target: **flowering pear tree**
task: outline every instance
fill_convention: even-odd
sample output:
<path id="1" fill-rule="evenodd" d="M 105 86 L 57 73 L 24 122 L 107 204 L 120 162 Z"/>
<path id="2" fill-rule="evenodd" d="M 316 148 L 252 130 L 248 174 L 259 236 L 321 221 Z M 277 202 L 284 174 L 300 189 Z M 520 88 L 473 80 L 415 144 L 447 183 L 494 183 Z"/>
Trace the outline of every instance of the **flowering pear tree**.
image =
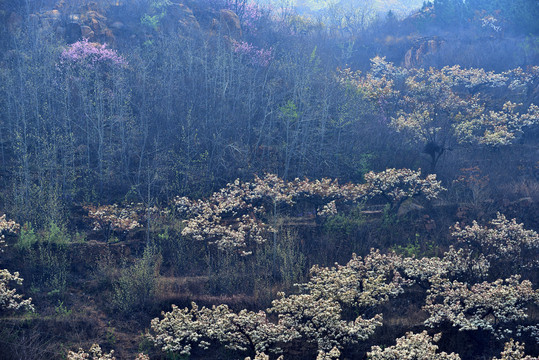
<path id="1" fill-rule="evenodd" d="M 208 200 L 191 200 L 185 197 L 177 197 L 174 202 L 179 213 L 187 217 L 182 234 L 201 241 L 205 240 L 215 244 L 221 250 L 229 249 L 238 250 L 243 256 L 252 253 L 248 249 L 253 243 L 258 244 L 264 243 L 270 233 L 277 231 L 264 220 L 271 216 L 276 217 L 278 207 L 282 206 L 291 208 L 299 202 L 306 202 L 318 205 L 315 213 L 320 216 L 328 216 L 336 214 L 340 206 L 347 203 L 358 203 L 380 196 L 388 201 L 395 210 L 408 198 L 423 196 L 428 199 L 434 199 L 444 189 L 434 175 L 428 175 L 425 179 L 421 178 L 421 172 L 407 169 L 389 169 L 380 173 L 371 172 L 365 175 L 366 184 L 339 184 L 337 180 L 325 179 L 311 181 L 307 179 L 302 180 L 286 181 L 272 174 L 267 174 L 263 177 L 255 177 L 254 182 L 241 182 L 237 180 L 211 195 Z"/>
<path id="2" fill-rule="evenodd" d="M 20 277 L 18 272 L 11 273 L 6 269 L 0 269 L 0 311 L 11 310 L 19 310 L 23 309 L 29 311 L 34 311 L 34 308 L 31 302 L 33 300 L 30 298 L 24 300 L 22 295 L 16 293 L 16 290 L 9 287 L 9 282 L 14 282 L 20 286 L 24 280 Z"/>
<path id="3" fill-rule="evenodd" d="M 367 187 L 367 193 L 369 197 L 380 195 L 386 199 L 391 205 L 393 209 L 397 210 L 403 202 L 407 199 L 421 195 L 425 196 L 428 199 L 435 199 L 441 191 L 445 190 L 441 185 L 441 181 L 436 180 L 436 174 L 429 174 L 424 180 L 420 176 L 422 171 L 415 171 L 408 169 L 388 169 L 379 173 L 370 172 L 365 175 L 365 179 Z"/>
<path id="4" fill-rule="evenodd" d="M 345 265 L 337 265 L 333 267 L 320 267 L 316 265 L 311 268 L 309 282 L 299 285 L 300 288 L 309 292 L 316 297 L 334 299 L 345 305 L 358 309 L 362 309 L 383 303 L 403 292 L 405 286 L 411 285 L 411 281 L 405 280 L 396 269 L 401 260 L 397 254 L 382 254 L 377 250 L 373 250 L 363 258 L 353 254 L 352 259 Z"/>
<path id="5" fill-rule="evenodd" d="M 134 230 L 142 226 L 140 222 L 143 215 L 146 210 L 141 204 L 132 204 L 125 207 L 121 207 L 116 204 L 111 205 L 93 206 L 86 206 L 85 208 L 88 212 L 88 216 L 92 221 L 93 231 L 104 231 L 107 236 L 112 232 L 123 233 Z"/>
<path id="6" fill-rule="evenodd" d="M 3 251 L 2 247 L 5 246 L 5 234 L 8 233 L 16 233 L 18 232 L 20 228 L 20 224 L 19 224 L 12 220 L 7 220 L 6 218 L 6 214 L 5 214 L 1 216 L 0 217 L 0 251 Z"/>
<path id="7" fill-rule="evenodd" d="M 462 331 L 484 330 L 490 332 L 500 340 L 512 336 L 521 321 L 527 318 L 527 310 L 530 305 L 539 303 L 539 291 L 532 288 L 532 283 L 527 280 L 520 281 L 520 276 L 516 275 L 504 280 L 499 279 L 493 282 L 484 282 L 471 285 L 466 283 L 439 278 L 431 279 L 431 287 L 427 292 L 426 304 L 422 307 L 430 316 L 425 322 L 427 326 L 432 327 L 446 322 Z"/>
<path id="8" fill-rule="evenodd" d="M 116 360 L 116 357 L 113 356 L 115 350 L 112 350 L 108 353 L 104 353 L 100 346 L 97 344 L 93 344 L 90 348 L 88 352 L 80 348 L 78 352 L 69 351 L 67 355 L 67 360 Z M 146 354 L 139 353 L 134 360 L 149 360 L 149 358 Z"/>
<path id="9" fill-rule="evenodd" d="M 339 302 L 330 298 L 320 298 L 312 294 L 286 295 L 282 293 L 278 293 L 279 298 L 273 301 L 269 311 L 278 314 L 279 322 L 292 331 L 297 337 L 304 341 L 316 344 L 318 350 L 329 351 L 334 347 L 340 347 L 346 344 L 353 344 L 365 340 L 372 335 L 377 327 L 381 325 L 381 315 L 377 315 L 369 320 L 359 316 L 351 321 L 343 320 L 342 315 L 342 308 Z"/>
<path id="10" fill-rule="evenodd" d="M 463 69 L 458 66 L 447 66 L 441 69 L 403 69 L 388 62 L 383 58 L 377 57 L 371 60 L 372 64 L 371 71 L 365 75 L 349 71 L 341 71 L 339 75 L 342 83 L 350 84 L 374 104 L 384 120 L 391 118 L 388 122 L 396 131 L 404 134 L 410 142 L 424 146 L 422 151 L 431 157 L 431 164 L 433 168 L 444 153 L 459 144 L 471 144 L 493 146 L 501 146 L 513 143 L 526 128 L 539 123 L 539 108 L 527 97 L 531 92 L 526 90 L 534 87 L 539 77 L 539 66 L 531 67 L 525 71 L 519 68 L 501 73 L 488 72 L 481 69 Z M 496 89 L 502 89 L 510 94 L 513 99 L 518 99 L 520 103 L 506 102 L 500 110 L 498 103 L 490 101 L 489 93 Z"/>
<path id="11" fill-rule="evenodd" d="M 516 342 L 512 339 L 504 345 L 504 350 L 501 354 L 501 358 L 494 358 L 491 360 L 538 360 L 538 357 L 534 357 L 527 355 L 525 355 L 524 350 L 524 344 L 520 344 L 518 341 Z"/>
<path id="12" fill-rule="evenodd" d="M 488 226 L 481 226 L 474 220 L 472 225 L 463 227 L 458 223 L 454 224 L 452 235 L 466 248 L 472 253 L 474 257 L 484 256 L 489 262 L 497 266 L 494 267 L 506 275 L 506 271 L 516 272 L 525 269 L 533 269 L 539 267 L 539 234 L 532 230 L 528 230 L 524 229 L 524 225 L 516 222 L 516 219 L 509 220 L 502 214 L 498 213 L 496 219 L 491 220 Z"/>
<path id="13" fill-rule="evenodd" d="M 402 292 L 402 287 L 409 284 L 394 272 L 398 256 L 393 254 L 385 255 L 373 251 L 363 258 L 354 256 L 347 265 L 330 268 L 312 267 L 310 282 L 297 285 L 301 293 L 287 295 L 281 291 L 267 311 L 252 312 L 245 310 L 234 312 L 226 305 L 199 308 L 194 302 L 190 308 L 181 309 L 173 305 L 172 311 L 162 313 L 163 319 L 152 319 L 152 332 L 149 336 L 153 343 L 164 351 L 188 356 L 195 345 L 206 350 L 212 342 L 219 342 L 229 349 L 245 352 L 249 352 L 251 356 L 262 356 L 261 354 L 282 352 L 285 345 L 300 342 L 314 344 L 321 359 L 338 358 L 338 352 L 345 344 L 354 344 L 365 340 L 373 334 L 376 328 L 382 325 L 382 314 L 377 314 L 370 318 L 364 317 L 363 310 L 384 302 Z M 344 316 L 348 313 L 356 313 L 350 320 Z M 276 319 L 266 315 L 275 313 Z M 353 311 L 342 311 L 346 308 Z"/>
<path id="14" fill-rule="evenodd" d="M 448 354 L 444 352 L 437 352 L 438 346 L 432 343 L 438 342 L 441 337 L 441 333 L 431 336 L 425 331 L 417 334 L 409 332 L 403 337 L 397 339 L 395 345 L 383 349 L 378 346 L 373 346 L 370 352 L 367 353 L 367 358 L 371 360 L 456 360 L 460 360 L 460 356 L 454 353 Z"/>
<path id="15" fill-rule="evenodd" d="M 235 313 L 226 305 L 220 305 L 209 308 L 204 307 L 200 308 L 196 303 L 191 303 L 191 309 L 181 309 L 173 305 L 171 312 L 163 313 L 163 319 L 153 319 L 151 323 L 152 330 L 156 335 L 150 335 L 151 340 L 164 351 L 184 355 L 189 355 L 194 345 L 206 350 L 212 341 L 220 342 L 229 349 L 247 352 L 254 354 L 262 353 L 268 350 L 275 352 L 280 351 L 278 344 L 289 341 L 294 335 L 281 324 L 270 322 L 266 317 L 266 313 L 262 311 L 256 313 L 245 310 Z"/>
<path id="16" fill-rule="evenodd" d="M 31 302 L 31 298 L 27 299 L 23 299 L 23 296 L 17 293 L 15 289 L 10 288 L 9 284 L 14 283 L 21 285 L 23 281 L 18 272 L 11 273 L 8 269 L 0 269 L 0 311 L 13 310 L 19 310 L 23 309 L 29 311 L 34 311 L 34 308 Z M 4 252 L 1 246 L 5 245 L 4 234 L 7 233 L 15 233 L 20 229 L 20 225 L 12 220 L 7 220 L 5 214 L 0 217 L 0 252 Z"/>

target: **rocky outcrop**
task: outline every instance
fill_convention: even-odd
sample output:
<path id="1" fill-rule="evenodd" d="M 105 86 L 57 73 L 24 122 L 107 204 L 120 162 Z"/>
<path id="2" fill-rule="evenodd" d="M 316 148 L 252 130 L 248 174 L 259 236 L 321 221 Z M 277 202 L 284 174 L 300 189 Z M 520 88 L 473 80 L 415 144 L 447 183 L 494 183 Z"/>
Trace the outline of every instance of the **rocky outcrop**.
<path id="1" fill-rule="evenodd" d="M 425 56 L 436 53 L 440 48 L 443 45 L 444 41 L 437 37 L 431 37 L 429 38 L 420 38 L 415 41 L 412 47 L 407 51 L 405 55 L 403 64 L 405 68 L 410 68 L 420 66 L 423 62 Z"/>
<path id="2" fill-rule="evenodd" d="M 146 41 L 145 39 L 154 36 L 154 31 L 172 34 L 191 39 L 200 39 L 205 33 L 211 36 L 220 36 L 229 39 L 239 40 L 242 36 L 242 29 L 238 15 L 232 11 L 227 9 L 218 10 L 193 1 L 172 2 L 163 11 L 163 16 L 158 18 L 158 25 L 153 29 L 145 28 L 141 23 L 142 13 L 147 10 L 130 7 L 125 3 L 100 6 L 98 2 L 90 2 L 81 6 L 71 3 L 59 1 L 53 10 L 46 10 L 30 15 L 32 21 L 36 22 L 37 26 L 42 32 L 53 35 L 69 44 L 84 39 L 93 42 L 115 44 L 117 38 Z M 24 19 L 15 12 L 2 15 L 9 31 L 14 32 L 20 27 Z"/>
<path id="3" fill-rule="evenodd" d="M 167 15 L 165 20 L 170 26 L 182 36 L 187 35 L 193 35 L 199 32 L 201 27 L 191 8 L 190 8 L 184 4 L 172 3 L 167 9 Z"/>
<path id="4" fill-rule="evenodd" d="M 222 9 L 219 13 L 219 19 L 213 19 L 211 29 L 211 33 L 222 35 L 234 39 L 240 39 L 242 36 L 242 31 L 240 21 L 238 15 L 232 11 L 227 9 Z"/>

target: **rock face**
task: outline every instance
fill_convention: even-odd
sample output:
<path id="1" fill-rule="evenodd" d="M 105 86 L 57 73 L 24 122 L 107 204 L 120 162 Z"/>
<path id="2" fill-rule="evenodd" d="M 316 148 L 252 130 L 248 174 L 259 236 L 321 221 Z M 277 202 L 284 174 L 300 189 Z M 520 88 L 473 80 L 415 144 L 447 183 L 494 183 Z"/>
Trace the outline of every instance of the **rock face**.
<path id="1" fill-rule="evenodd" d="M 175 30 L 179 30 L 179 33 L 183 35 L 192 35 L 200 31 L 200 25 L 195 16 L 192 10 L 184 4 L 172 3 L 167 9 L 167 13 L 166 22 Z"/>
<path id="2" fill-rule="evenodd" d="M 219 15 L 219 20 L 215 19 L 212 25 L 212 32 L 218 32 L 219 34 L 227 36 L 234 39 L 239 39 L 242 37 L 242 33 L 240 21 L 238 15 L 232 11 L 227 9 L 221 9 Z"/>
<path id="3" fill-rule="evenodd" d="M 437 37 L 430 38 L 423 38 L 417 39 L 412 47 L 406 52 L 403 64 L 405 68 L 410 68 L 415 67 L 421 65 L 425 56 L 431 54 L 436 53 L 442 45 L 445 42 Z"/>
<path id="4" fill-rule="evenodd" d="M 152 32 L 144 31 L 141 22 L 141 9 L 131 7 L 126 3 L 111 4 L 105 8 L 100 7 L 97 3 L 91 2 L 81 6 L 66 2 L 60 1 L 53 10 L 42 11 L 31 15 L 38 24 L 39 30 L 54 34 L 58 39 L 62 39 L 69 44 L 86 38 L 91 42 L 105 43 L 113 45 L 118 37 L 134 39 L 154 36 Z M 209 30 L 210 35 L 221 36 L 231 39 L 238 40 L 243 36 L 239 16 L 232 11 L 226 9 L 218 10 L 207 8 L 196 1 L 184 2 L 171 2 L 163 11 L 164 16 L 159 19 L 159 24 L 156 31 L 177 34 L 181 37 L 198 39 L 206 32 L 201 29 Z M 14 13 L 9 18 L 5 15 L 9 29 L 14 31 L 23 20 L 20 16 Z"/>

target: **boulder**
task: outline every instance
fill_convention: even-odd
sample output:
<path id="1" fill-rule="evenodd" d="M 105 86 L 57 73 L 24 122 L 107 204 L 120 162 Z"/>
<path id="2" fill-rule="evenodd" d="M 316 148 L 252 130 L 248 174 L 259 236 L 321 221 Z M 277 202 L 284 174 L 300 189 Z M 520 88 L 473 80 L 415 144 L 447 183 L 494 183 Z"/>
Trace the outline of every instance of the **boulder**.
<path id="1" fill-rule="evenodd" d="M 422 64 L 424 59 L 427 55 L 436 53 L 444 41 L 435 36 L 431 38 L 422 38 L 416 39 L 414 44 L 412 46 L 406 53 L 403 62 L 403 66 L 406 68 L 410 68 L 415 67 Z"/>
<path id="2" fill-rule="evenodd" d="M 240 21 L 238 15 L 232 11 L 227 9 L 221 9 L 220 12 L 220 18 L 218 23 L 219 25 L 219 31 L 222 35 L 226 35 L 231 38 L 238 39 L 242 38 L 242 33 Z"/>
<path id="3" fill-rule="evenodd" d="M 95 34 L 91 28 L 91 27 L 84 25 L 80 27 L 82 28 L 81 29 L 82 37 L 88 39 L 92 38 Z"/>
<path id="4" fill-rule="evenodd" d="M 167 9 L 167 22 L 174 25 L 179 29 L 181 33 L 185 33 L 189 34 L 200 31 L 200 25 L 194 14 L 192 10 L 184 4 L 171 4 Z"/>

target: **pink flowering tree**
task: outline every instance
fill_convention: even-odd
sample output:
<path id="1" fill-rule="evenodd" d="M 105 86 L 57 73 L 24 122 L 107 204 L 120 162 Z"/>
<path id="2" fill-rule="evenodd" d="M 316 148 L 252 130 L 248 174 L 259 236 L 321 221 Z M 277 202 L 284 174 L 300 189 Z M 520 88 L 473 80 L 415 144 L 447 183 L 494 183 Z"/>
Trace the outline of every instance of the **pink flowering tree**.
<path id="1" fill-rule="evenodd" d="M 232 43 L 234 53 L 235 53 L 244 58 L 246 62 L 254 66 L 267 67 L 270 63 L 273 58 L 273 53 L 274 51 L 272 47 L 266 49 L 257 47 L 245 41 L 237 41 L 233 40 L 233 45 Z"/>
<path id="2" fill-rule="evenodd" d="M 90 184 L 95 184 L 101 189 L 111 175 L 116 169 L 108 168 L 112 162 L 105 158 L 105 154 L 114 154 L 121 156 L 116 146 L 118 134 L 126 133 L 126 121 L 131 111 L 128 106 L 130 94 L 125 84 L 126 79 L 127 61 L 117 51 L 108 48 L 106 44 L 91 43 L 85 39 L 69 45 L 61 54 L 57 64 L 59 75 L 59 85 L 68 96 L 70 112 L 67 116 L 72 116 L 73 126 L 81 130 L 74 135 L 79 137 L 79 142 L 84 145 L 84 149 L 86 153 L 86 171 L 83 177 Z"/>
<path id="3" fill-rule="evenodd" d="M 62 52 L 61 57 L 60 64 L 70 66 L 77 65 L 81 66 L 92 67 L 108 64 L 107 65 L 119 67 L 126 66 L 128 62 L 114 50 L 107 48 L 107 44 L 90 43 L 87 38 L 72 44 Z"/>

